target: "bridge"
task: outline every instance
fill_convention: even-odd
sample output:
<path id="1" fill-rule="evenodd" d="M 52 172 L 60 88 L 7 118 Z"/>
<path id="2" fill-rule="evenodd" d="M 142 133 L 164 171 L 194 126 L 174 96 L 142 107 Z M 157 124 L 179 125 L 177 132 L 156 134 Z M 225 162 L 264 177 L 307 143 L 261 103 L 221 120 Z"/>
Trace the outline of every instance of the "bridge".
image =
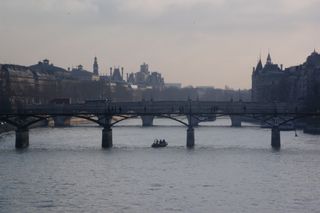
<path id="1" fill-rule="evenodd" d="M 280 127 L 288 123 L 297 119 L 309 117 L 320 116 L 320 111 L 315 109 L 312 110 L 304 108 L 298 104 L 278 103 L 235 102 L 191 101 L 193 100 L 183 101 L 149 101 L 127 102 L 113 102 L 106 100 L 98 100 L 94 101 L 90 101 L 80 104 L 58 104 L 36 105 L 29 105 L 9 110 L 0 109 L 0 121 L 8 123 L 16 127 L 15 133 L 16 135 L 15 146 L 17 149 L 29 147 L 29 127 L 35 123 L 53 118 L 56 122 L 73 117 L 83 118 L 98 124 L 103 127 L 102 134 L 102 148 L 109 148 L 113 147 L 112 127 L 119 122 L 132 118 L 141 117 L 144 126 L 152 125 L 153 117 L 159 117 L 171 119 L 184 125 L 187 129 L 186 146 L 191 149 L 195 144 L 195 139 L 194 128 L 203 117 L 209 117 L 230 116 L 232 122 L 232 126 L 241 126 L 241 119 L 246 117 L 268 125 L 271 129 L 271 146 L 276 149 L 280 149 L 281 145 L 280 134 Z M 187 116 L 187 122 L 178 118 L 180 116 Z M 120 117 L 120 119 L 113 121 L 112 116 Z"/>

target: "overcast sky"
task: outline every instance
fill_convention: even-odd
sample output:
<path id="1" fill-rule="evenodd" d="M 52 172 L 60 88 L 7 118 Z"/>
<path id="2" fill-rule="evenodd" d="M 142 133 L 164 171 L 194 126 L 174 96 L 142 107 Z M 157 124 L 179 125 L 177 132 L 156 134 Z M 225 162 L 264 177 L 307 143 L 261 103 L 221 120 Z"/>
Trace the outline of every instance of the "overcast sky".
<path id="1" fill-rule="evenodd" d="M 274 63 L 283 64 L 285 67 L 302 63 L 314 48 L 320 50 L 320 0 L 0 0 L 0 63 L 10 63 L 28 65 L 36 63 L 40 60 L 47 58 L 56 65 L 65 68 L 83 64 L 85 69 L 92 70 L 93 57 L 97 55 L 101 73 L 107 73 L 110 66 L 123 66 L 126 72 L 135 72 L 139 70 L 139 65 L 144 62 L 148 63 L 151 70 L 162 72 L 166 82 L 180 82 L 184 85 L 223 87 L 227 85 L 234 88 L 250 88 L 252 67 L 256 65 L 260 53 L 264 62 L 269 49 Z"/>

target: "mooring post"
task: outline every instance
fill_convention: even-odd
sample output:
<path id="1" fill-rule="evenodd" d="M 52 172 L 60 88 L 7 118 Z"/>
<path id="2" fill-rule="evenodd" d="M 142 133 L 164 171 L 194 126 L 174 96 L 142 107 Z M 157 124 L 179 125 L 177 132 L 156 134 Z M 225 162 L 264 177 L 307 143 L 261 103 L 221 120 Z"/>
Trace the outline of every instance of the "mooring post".
<path id="1" fill-rule="evenodd" d="M 280 149 L 281 147 L 280 131 L 279 126 L 273 126 L 272 129 L 271 140 L 271 144 L 272 148 L 276 149 Z"/>
<path id="2" fill-rule="evenodd" d="M 195 139 L 194 130 L 193 126 L 189 125 L 187 131 L 187 140 L 186 144 L 187 148 L 193 148 L 195 144 Z"/>
<path id="3" fill-rule="evenodd" d="M 26 127 L 18 127 L 15 132 L 16 132 L 16 137 L 15 146 L 17 149 L 21 149 L 26 148 L 29 146 L 29 129 Z"/>
<path id="4" fill-rule="evenodd" d="M 112 130 L 111 126 L 105 126 L 102 131 L 102 148 L 111 148 L 113 146 L 112 135 Z"/>

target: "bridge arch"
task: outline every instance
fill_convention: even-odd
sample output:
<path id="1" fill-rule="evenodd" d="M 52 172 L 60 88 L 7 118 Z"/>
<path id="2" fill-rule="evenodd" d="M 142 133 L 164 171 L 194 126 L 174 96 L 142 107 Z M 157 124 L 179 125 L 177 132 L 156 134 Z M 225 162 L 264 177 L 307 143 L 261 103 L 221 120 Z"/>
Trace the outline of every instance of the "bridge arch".
<path id="1" fill-rule="evenodd" d="M 91 116 L 77 115 L 72 115 L 74 116 L 69 116 L 72 117 L 81 118 L 92 122 L 97 124 L 101 126 L 105 126 L 105 123 L 100 121 L 103 119 L 95 119 L 92 117 L 99 117 L 96 115 Z M 122 117 L 122 118 L 114 122 L 110 122 L 110 127 L 114 126 L 119 123 L 126 120 L 135 118 L 146 115 L 144 114 L 137 114 L 135 115 L 128 116 L 118 115 L 113 115 L 115 116 Z M 189 126 L 188 123 L 185 122 L 171 116 L 169 115 L 157 114 L 154 116 L 158 117 L 170 119 L 175 121 L 185 126 Z M 48 119 L 49 118 L 53 118 L 59 116 L 63 116 L 61 115 L 49 115 L 45 117 L 38 117 L 40 118 L 27 124 L 26 126 L 29 126 L 42 120 Z M 107 116 L 112 117 L 111 115 L 107 115 Z M 8 121 L 4 120 L 2 121 L 6 122 Z M 15 123 L 14 125 L 16 126 Z M 0 119 L 1 121 L 1 117 Z"/>
<path id="2" fill-rule="evenodd" d="M 182 124 L 185 126 L 188 126 L 188 124 L 178 119 L 168 115 L 158 114 L 157 114 L 153 116 L 164 118 L 170 119 Z M 146 115 L 145 114 L 141 115 L 143 114 L 136 114 L 138 115 L 133 115 L 129 117 L 127 117 L 123 116 L 123 119 L 121 119 L 117 121 L 112 123 L 111 126 L 115 126 L 114 125 L 123 121 L 126 120 L 139 117 L 142 116 Z"/>
<path id="3" fill-rule="evenodd" d="M 222 112 L 216 115 L 217 119 L 219 117 L 227 116 L 230 117 L 230 121 L 231 119 L 231 117 L 234 116 L 244 117 L 256 120 L 257 121 L 267 125 L 271 127 L 275 124 L 269 121 L 277 117 L 276 115 L 262 116 L 256 116 L 253 114 L 240 114 L 224 113 Z M 299 116 L 296 116 L 289 119 L 285 119 L 281 122 L 276 125 L 281 126 L 286 124 L 289 122 L 299 119 L 313 116 L 311 115 L 303 115 Z"/>
<path id="4" fill-rule="evenodd" d="M 45 117 L 33 115 L 32 116 L 26 117 L 25 118 L 20 120 L 20 121 L 22 120 L 26 121 L 20 123 L 16 121 L 11 120 L 10 118 L 18 118 L 18 116 L 14 116 L 5 118 L 6 117 L 0 117 L 0 121 L 6 122 L 7 123 L 17 128 L 27 128 L 32 125 L 41 121 L 46 120 L 52 116 L 43 116 Z M 27 121 L 28 118 L 35 118 L 35 120 L 31 120 Z"/>

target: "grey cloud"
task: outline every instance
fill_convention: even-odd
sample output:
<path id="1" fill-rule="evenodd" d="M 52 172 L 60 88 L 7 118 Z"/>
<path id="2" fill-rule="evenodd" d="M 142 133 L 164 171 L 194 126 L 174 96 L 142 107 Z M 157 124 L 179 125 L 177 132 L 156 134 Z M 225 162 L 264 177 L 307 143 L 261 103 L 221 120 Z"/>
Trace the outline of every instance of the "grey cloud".
<path id="1" fill-rule="evenodd" d="M 120 25 L 122 26 L 151 29 L 161 31 L 168 31 L 186 33 L 194 32 L 215 33 L 233 33 L 270 32 L 281 32 L 294 30 L 306 24 L 313 25 L 319 24 L 320 16 L 316 8 L 319 8 L 319 2 L 314 2 L 314 4 L 293 12 L 288 12 L 283 1 L 279 0 L 265 0 L 261 1 L 251 0 L 226 0 L 221 4 L 211 4 L 208 0 L 190 5 L 174 4 L 165 8 L 162 13 L 154 15 L 141 10 L 124 11 L 120 9 L 121 5 L 126 4 L 125 0 L 116 1 L 94 1 L 99 9 L 98 13 L 91 18 L 91 24 L 98 25 L 102 25 L 107 24 L 113 26 Z"/>
<path id="2" fill-rule="evenodd" d="M 212 5 L 209 3 L 201 3 L 188 7 L 175 6 L 167 9 L 161 16 L 152 17 L 139 16 L 139 14 L 124 14 L 130 21 L 139 26 L 139 25 L 157 28 L 161 30 L 196 31 L 221 33 L 248 32 L 279 32 L 293 30 L 303 24 L 309 22 L 312 24 L 319 22 L 317 11 L 314 10 L 315 7 L 311 7 L 291 13 L 284 12 L 284 8 L 281 8 L 282 4 L 278 3 L 281 1 L 262 1 L 244 0 L 240 1 L 230 0 L 219 6 Z"/>
<path id="3" fill-rule="evenodd" d="M 94 26 L 123 26 L 152 29 L 161 31 L 166 30 L 164 31 L 199 32 L 211 33 L 264 32 L 272 31 L 277 32 L 292 30 L 304 24 L 319 24 L 319 14 L 317 10 L 319 2 L 316 1 L 313 5 L 291 13 L 286 12 L 284 6 L 286 5 L 280 0 L 265 0 L 261 1 L 251 0 L 226 0 L 221 4 L 212 4 L 208 1 L 202 1 L 190 5 L 174 4 L 165 8 L 161 14 L 153 15 L 141 9 L 131 10 L 121 10 L 121 7 L 126 4 L 128 0 L 93 0 L 89 1 L 81 0 L 77 1 L 86 3 L 90 9 L 74 13 L 72 8 L 62 8 L 64 4 L 59 5 L 59 1 L 53 0 L 52 8 L 44 10 L 40 7 L 36 7 L 35 1 L 30 5 L 29 1 L 7 0 L 2 0 L 0 11 L 2 21 L 0 23 L 8 25 L 13 23 L 19 25 L 38 25 L 42 26 L 47 24 L 52 25 L 64 25 L 67 27 L 79 26 L 83 27 Z M 19 5 L 21 6 L 15 9 Z"/>

